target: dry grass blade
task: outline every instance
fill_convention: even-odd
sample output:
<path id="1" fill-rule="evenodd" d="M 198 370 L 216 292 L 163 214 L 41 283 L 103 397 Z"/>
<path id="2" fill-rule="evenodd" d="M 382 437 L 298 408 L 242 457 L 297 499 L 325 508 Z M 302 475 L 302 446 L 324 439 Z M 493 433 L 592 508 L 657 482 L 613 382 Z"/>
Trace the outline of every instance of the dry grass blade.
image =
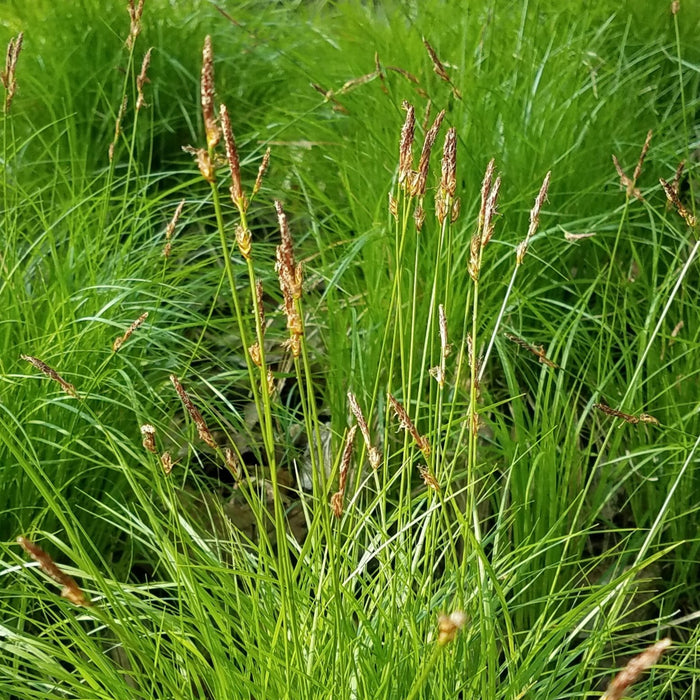
<path id="1" fill-rule="evenodd" d="M 62 378 L 57 371 L 52 368 L 41 360 L 32 356 L 22 354 L 20 357 L 31 364 L 46 376 L 60 384 L 62 388 L 66 393 L 75 398 L 79 398 L 77 392 L 74 386 Z"/>
<path id="2" fill-rule="evenodd" d="M 25 537 L 21 536 L 17 538 L 18 544 L 38 563 L 41 570 L 48 576 L 62 586 L 61 596 L 67 598 L 71 603 L 81 606 L 89 607 L 91 603 L 73 578 L 61 570 L 48 553 Z"/>
<path id="3" fill-rule="evenodd" d="M 663 653 L 673 644 L 669 638 L 664 638 L 649 647 L 628 662 L 624 669 L 618 673 L 608 687 L 601 700 L 619 700 L 624 696 L 626 692 L 641 676 L 646 671 L 656 664 Z"/>
<path id="4" fill-rule="evenodd" d="M 201 414 L 191 400 L 189 396 L 177 377 L 174 375 L 170 375 L 170 379 L 184 406 L 190 416 L 196 427 L 200 438 L 213 449 L 217 449 L 218 446 L 213 437 Z"/>
<path id="5" fill-rule="evenodd" d="M 132 334 L 144 323 L 148 316 L 148 312 L 144 312 L 140 317 L 133 322 L 123 335 L 115 339 L 112 348 L 115 353 L 121 348 L 124 343 L 128 341 Z"/>

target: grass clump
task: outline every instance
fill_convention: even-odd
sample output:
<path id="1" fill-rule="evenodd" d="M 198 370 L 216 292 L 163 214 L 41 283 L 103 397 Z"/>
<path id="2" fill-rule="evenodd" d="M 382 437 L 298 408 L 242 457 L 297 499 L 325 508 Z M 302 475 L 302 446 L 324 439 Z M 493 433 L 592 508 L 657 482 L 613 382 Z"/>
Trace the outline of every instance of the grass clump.
<path id="1" fill-rule="evenodd" d="M 437 697 L 621 697 L 633 684 L 640 697 L 694 697 L 698 607 L 697 466 L 697 133 L 697 12 L 690 6 L 619 8 L 601 0 L 583 16 L 574 2 L 543 9 L 524 3 L 517 13 L 479 2 L 465 16 L 442 4 L 245 5 L 237 14 L 153 2 L 111 15 L 85 2 L 88 30 L 60 62 L 66 44 L 35 41 L 43 32 L 39 9 L 16 6 L 6 68 L 3 125 L 2 422 L 0 693 L 10 698 Z M 60 78 L 49 92 L 38 78 L 40 64 Z M 75 60 L 89 49 L 93 63 Z"/>

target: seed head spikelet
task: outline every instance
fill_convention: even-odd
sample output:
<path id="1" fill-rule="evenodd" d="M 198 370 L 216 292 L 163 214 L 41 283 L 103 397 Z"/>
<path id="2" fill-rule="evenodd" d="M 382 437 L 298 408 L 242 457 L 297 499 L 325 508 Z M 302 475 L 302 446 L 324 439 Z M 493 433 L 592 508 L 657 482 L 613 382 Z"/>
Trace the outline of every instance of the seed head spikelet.
<path id="1" fill-rule="evenodd" d="M 79 398 L 76 390 L 74 386 L 62 378 L 57 371 L 38 358 L 23 354 L 20 357 L 31 364 L 49 378 L 58 383 L 67 394 L 74 398 Z"/>
<path id="2" fill-rule="evenodd" d="M 694 214 L 687 209 L 680 200 L 679 195 L 674 189 L 674 187 L 661 177 L 659 180 L 663 188 L 669 202 L 675 207 L 679 214 L 690 228 L 694 228 L 697 224 L 697 220 Z"/>
<path id="3" fill-rule="evenodd" d="M 443 646 L 454 641 L 459 630 L 466 624 L 467 618 L 466 614 L 461 611 L 455 611 L 448 615 L 440 615 L 438 619 L 438 628 L 439 632 L 438 639 L 438 645 Z"/>
<path id="4" fill-rule="evenodd" d="M 167 225 L 165 233 L 166 244 L 163 250 L 162 255 L 167 258 L 171 252 L 171 244 L 172 238 L 175 232 L 175 229 L 184 207 L 185 201 L 183 198 L 178 205 L 169 224 Z"/>
<path id="5" fill-rule="evenodd" d="M 264 176 L 269 166 L 271 151 L 269 147 L 266 150 L 258 170 L 257 176 L 254 185 L 252 192 L 252 197 L 254 197 L 259 191 L 261 187 Z"/>
<path id="6" fill-rule="evenodd" d="M 129 0 L 127 8 L 130 18 L 130 30 L 125 43 L 129 51 L 133 48 L 135 41 L 141 31 L 141 21 L 144 5 L 144 0 L 139 0 L 138 4 L 135 4 L 134 0 Z"/>
<path id="7" fill-rule="evenodd" d="M 138 111 L 143 107 L 147 106 L 143 92 L 144 84 L 150 81 L 147 76 L 147 72 L 151 61 L 152 47 L 150 47 L 144 56 L 140 72 L 136 79 L 137 91 L 138 95 L 135 109 Z"/>
<path id="8" fill-rule="evenodd" d="M 438 132 L 445 115 L 445 110 L 441 110 L 436 117 L 431 127 L 426 133 L 417 171 L 414 177 L 411 193 L 415 196 L 422 197 L 425 195 L 430 156 Z"/>
<path id="9" fill-rule="evenodd" d="M 608 687 L 601 700 L 620 700 L 625 695 L 627 690 L 640 678 L 643 673 L 656 664 L 663 653 L 673 644 L 669 638 L 664 638 L 649 647 L 629 661 L 623 670 L 618 673 Z"/>
<path id="10" fill-rule="evenodd" d="M 331 496 L 331 507 L 335 516 L 340 519 L 343 511 L 343 504 L 353 445 L 357 428 L 357 425 L 353 425 L 348 432 L 341 460 L 338 491 Z"/>
<path id="11" fill-rule="evenodd" d="M 115 339 L 112 348 L 114 353 L 116 352 L 121 348 L 123 344 L 127 342 L 133 333 L 144 323 L 148 316 L 148 312 L 144 312 L 141 316 L 132 323 L 122 336 Z"/>
<path id="12" fill-rule="evenodd" d="M 88 607 L 92 604 L 86 597 L 84 593 L 73 578 L 61 570 L 53 560 L 51 556 L 40 547 L 21 535 L 17 540 L 18 544 L 24 549 L 27 554 L 39 564 L 39 568 L 48 576 L 62 586 L 61 596 L 66 598 L 75 605 Z"/>
<path id="13" fill-rule="evenodd" d="M 206 35 L 203 48 L 203 57 L 201 73 L 201 103 L 207 142 L 207 147 L 210 151 L 219 143 L 220 137 L 220 131 L 216 122 L 215 107 L 213 53 L 211 35 Z"/>
<path id="14" fill-rule="evenodd" d="M 399 156 L 399 164 L 398 181 L 400 186 L 407 188 L 413 168 L 413 158 L 412 149 L 415 136 L 415 111 L 413 106 L 404 100 L 402 105 L 406 112 L 406 118 L 401 133 Z"/>
<path id="15" fill-rule="evenodd" d="M 633 181 L 636 182 L 641 174 L 643 163 L 650 146 L 652 135 L 652 130 L 649 130 L 646 137 L 645 142 L 643 146 L 636 166 L 633 175 Z"/>
<path id="16" fill-rule="evenodd" d="M 348 392 L 347 396 L 350 408 L 362 433 L 366 448 L 368 452 L 368 458 L 372 467 L 377 470 L 381 463 L 381 455 L 377 448 L 373 447 L 370 436 L 368 424 L 364 416 L 354 393 Z"/>
<path id="17" fill-rule="evenodd" d="M 546 199 L 551 176 L 550 170 L 545 177 L 530 213 L 530 222 L 528 231 L 526 237 L 516 248 L 516 264 L 521 265 L 525 256 L 530 240 L 535 233 L 539 225 L 540 212 L 544 202 Z"/>
<path id="18" fill-rule="evenodd" d="M 178 379 L 175 375 L 170 375 L 170 379 L 186 410 L 195 424 L 200 438 L 208 445 L 215 450 L 218 447 L 201 414 Z"/>
<path id="19" fill-rule="evenodd" d="M 16 90 L 16 70 L 18 58 L 22 48 L 23 40 L 23 32 L 21 32 L 15 37 L 11 38 L 8 44 L 6 54 L 5 68 L 0 75 L 0 79 L 5 90 L 4 112 L 8 115 Z"/>
<path id="20" fill-rule="evenodd" d="M 156 441 L 155 443 L 156 428 L 150 424 L 145 424 L 140 427 L 140 431 L 142 435 L 142 443 L 145 449 L 153 454 L 157 454 Z"/>
<path id="21" fill-rule="evenodd" d="M 417 446 L 427 458 L 431 450 L 430 445 L 426 437 L 420 434 L 404 408 L 390 392 L 388 398 L 400 423 L 400 428 L 406 430 L 413 438 Z"/>
<path id="22" fill-rule="evenodd" d="M 241 182 L 240 163 L 236 145 L 226 105 L 222 104 L 220 107 L 220 115 L 221 125 L 224 136 L 227 157 L 231 175 L 231 185 L 230 190 L 231 198 L 234 204 L 240 211 L 245 212 L 247 205 L 246 197 L 242 190 Z"/>

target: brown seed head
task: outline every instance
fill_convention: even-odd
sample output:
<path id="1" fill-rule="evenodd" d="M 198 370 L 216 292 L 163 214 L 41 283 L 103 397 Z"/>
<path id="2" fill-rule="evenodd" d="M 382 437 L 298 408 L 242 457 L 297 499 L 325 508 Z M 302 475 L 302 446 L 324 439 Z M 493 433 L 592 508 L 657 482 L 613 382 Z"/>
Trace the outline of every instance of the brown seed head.
<path id="1" fill-rule="evenodd" d="M 357 401 L 356 397 L 352 392 L 348 392 L 348 401 L 352 412 L 356 419 L 361 431 L 368 453 L 368 458 L 372 467 L 377 470 L 381 462 L 381 454 L 376 448 L 372 446 L 369 430 L 367 422 Z"/>
<path id="2" fill-rule="evenodd" d="M 419 472 L 426 486 L 430 488 L 436 492 L 440 492 L 440 486 L 438 482 L 426 466 L 421 465 L 419 468 Z"/>
<path id="3" fill-rule="evenodd" d="M 16 89 L 16 68 L 19 55 L 21 51 L 23 40 L 23 32 L 21 32 L 15 37 L 11 38 L 7 46 L 5 68 L 0 74 L 0 80 L 6 92 L 5 96 L 4 109 L 5 114 L 9 113 L 11 105 Z"/>
<path id="4" fill-rule="evenodd" d="M 55 370 L 38 358 L 32 356 L 21 354 L 20 357 L 31 364 L 46 376 L 60 384 L 60 385 L 65 392 L 74 398 L 79 398 L 76 390 L 74 386 L 62 378 Z"/>
<path id="5" fill-rule="evenodd" d="M 224 448 L 224 457 L 225 465 L 236 481 L 240 480 L 240 474 L 241 474 L 239 461 L 234 451 L 229 447 Z"/>
<path id="6" fill-rule="evenodd" d="M 117 352 L 122 346 L 140 326 L 144 323 L 148 316 L 148 312 L 144 312 L 141 316 L 132 323 L 122 336 L 115 339 L 112 348 L 114 352 Z"/>
<path id="7" fill-rule="evenodd" d="M 342 516 L 343 510 L 344 493 L 338 491 L 331 496 L 331 500 L 330 504 L 333 513 L 336 518 L 340 518 Z"/>
<path id="8" fill-rule="evenodd" d="M 636 166 L 633 175 L 633 181 L 636 183 L 641 173 L 643 162 L 647 153 L 649 149 L 652 136 L 652 130 L 649 130 L 646 137 L 645 142 L 643 146 Z"/>
<path id="9" fill-rule="evenodd" d="M 671 4 L 671 14 L 675 16 L 679 11 L 680 9 L 680 0 L 673 0 Z"/>
<path id="10" fill-rule="evenodd" d="M 143 92 L 144 83 L 150 82 L 147 76 L 147 71 L 149 67 L 153 48 L 151 46 L 144 56 L 142 63 L 141 70 L 137 78 L 136 82 L 138 95 L 135 109 L 138 111 L 143 107 L 147 106 Z"/>
<path id="11" fill-rule="evenodd" d="M 608 687 L 601 700 L 620 700 L 625 694 L 628 689 L 640 678 L 643 673 L 656 664 L 663 653 L 673 644 L 669 638 L 665 638 L 650 646 L 637 656 L 630 660 L 623 670 L 618 673 Z"/>
<path id="12" fill-rule="evenodd" d="M 482 181 L 481 194 L 481 203 L 478 222 L 478 229 L 480 233 L 483 228 L 486 214 L 486 207 L 491 187 L 492 179 L 495 168 L 495 159 L 492 158 L 488 164 Z"/>
<path id="13" fill-rule="evenodd" d="M 438 619 L 438 627 L 439 633 L 437 642 L 441 647 L 453 641 L 461 628 L 466 624 L 467 618 L 466 614 L 461 611 L 455 611 L 449 615 L 440 615 Z"/>
<path id="14" fill-rule="evenodd" d="M 413 158 L 412 149 L 415 136 L 415 111 L 413 106 L 405 100 L 402 105 L 406 112 L 406 118 L 402 129 L 400 142 L 398 184 L 406 188 L 408 185 L 413 166 Z"/>
<path id="15" fill-rule="evenodd" d="M 481 239 L 481 248 L 485 247 L 491 239 L 495 228 L 495 218 L 497 214 L 497 201 L 500 190 L 501 182 L 501 177 L 497 176 L 486 203 L 484 222 Z"/>
<path id="16" fill-rule="evenodd" d="M 396 222 L 398 222 L 398 200 L 394 196 L 392 192 L 389 192 L 389 212 Z"/>
<path id="17" fill-rule="evenodd" d="M 218 447 L 201 414 L 194 404 L 179 380 L 175 375 L 170 375 L 170 379 L 186 410 L 195 424 L 200 438 L 208 445 L 215 450 Z"/>
<path id="18" fill-rule="evenodd" d="M 204 42 L 202 67 L 201 72 L 201 103 L 207 142 L 207 147 L 210 151 L 219 143 L 220 137 L 220 132 L 216 121 L 214 99 L 214 79 L 213 52 L 211 40 L 211 36 L 207 35 Z"/>
<path id="19" fill-rule="evenodd" d="M 124 96 L 116 119 L 113 140 L 109 147 L 108 153 L 110 162 L 112 162 L 117 141 L 121 133 L 121 123 L 127 107 L 127 97 L 125 94 Z"/>
<path id="20" fill-rule="evenodd" d="M 395 398 L 392 394 L 388 393 L 388 399 L 394 411 L 400 422 L 400 428 L 406 430 L 413 438 L 418 448 L 423 452 L 426 457 L 430 454 L 430 445 L 427 439 L 420 434 L 404 408 Z"/>
<path id="21" fill-rule="evenodd" d="M 669 202 L 673 205 L 689 227 L 694 228 L 697 222 L 696 217 L 689 211 L 686 208 L 680 200 L 678 193 L 674 189 L 667 181 L 662 178 L 659 179 Z"/>
<path id="22" fill-rule="evenodd" d="M 441 124 L 445 115 L 445 110 L 441 110 L 436 117 L 431 127 L 426 133 L 417 172 L 413 180 L 411 191 L 412 196 L 423 197 L 425 193 L 429 166 L 430 155 Z"/>
<path id="23" fill-rule="evenodd" d="M 226 152 L 230 170 L 232 183 L 230 189 L 231 198 L 234 204 L 240 211 L 244 212 L 247 208 L 247 203 L 245 195 L 242 190 L 239 158 L 231 125 L 226 105 L 221 104 L 220 109 L 220 119 L 225 141 Z"/>
<path id="24" fill-rule="evenodd" d="M 426 49 L 433 64 L 434 71 L 440 78 L 446 82 L 451 83 L 450 79 L 442 63 L 438 57 L 434 49 L 424 37 L 423 42 Z"/>
<path id="25" fill-rule="evenodd" d="M 540 212 L 544 202 L 546 199 L 551 176 L 550 170 L 545 177 L 530 213 L 530 222 L 528 231 L 526 237 L 516 248 L 516 264 L 519 265 L 523 262 L 528 246 L 530 240 L 537 230 L 539 223 Z"/>
<path id="26" fill-rule="evenodd" d="M 172 470 L 173 466 L 173 462 L 170 453 L 166 451 L 161 455 L 160 460 L 163 471 L 167 476 Z"/>
<path id="27" fill-rule="evenodd" d="M 259 191 L 261 187 L 264 176 L 269 166 L 270 158 L 271 151 L 269 147 L 266 150 L 258 170 L 257 176 L 254 185 L 252 193 L 253 198 Z"/>
<path id="28" fill-rule="evenodd" d="M 135 4 L 134 0 L 129 0 L 127 8 L 130 18 L 130 31 L 125 43 L 128 49 L 132 49 L 135 41 L 141 30 L 141 20 L 144 4 L 144 0 L 139 0 L 138 5 Z"/>
<path id="29" fill-rule="evenodd" d="M 92 604 L 87 598 L 74 579 L 59 568 L 48 553 L 25 537 L 21 536 L 16 539 L 18 543 L 32 559 L 38 562 L 40 569 L 48 576 L 62 586 L 61 596 L 66 598 L 73 604 L 87 607 Z"/>
<path id="30" fill-rule="evenodd" d="M 425 219 L 425 211 L 423 207 L 419 204 L 414 211 L 414 220 L 416 227 L 417 232 L 421 232 Z"/>
<path id="31" fill-rule="evenodd" d="M 155 443 L 156 428 L 150 424 L 145 424 L 140 427 L 140 431 L 142 435 L 142 443 L 145 449 L 153 454 L 157 454 L 156 441 Z"/>
<path id="32" fill-rule="evenodd" d="M 235 231 L 236 240 L 241 254 L 246 261 L 250 260 L 252 248 L 252 236 L 251 231 L 240 224 L 237 224 Z"/>
<path id="33" fill-rule="evenodd" d="M 166 228 L 165 235 L 166 244 L 162 253 L 166 258 L 169 257 L 171 250 L 171 240 L 175 232 L 175 229 L 184 207 L 185 199 L 181 200 L 176 209 L 171 220 Z"/>
<path id="34" fill-rule="evenodd" d="M 262 360 L 259 343 L 257 342 L 248 347 L 248 351 L 252 361 L 258 368 L 262 367 Z"/>

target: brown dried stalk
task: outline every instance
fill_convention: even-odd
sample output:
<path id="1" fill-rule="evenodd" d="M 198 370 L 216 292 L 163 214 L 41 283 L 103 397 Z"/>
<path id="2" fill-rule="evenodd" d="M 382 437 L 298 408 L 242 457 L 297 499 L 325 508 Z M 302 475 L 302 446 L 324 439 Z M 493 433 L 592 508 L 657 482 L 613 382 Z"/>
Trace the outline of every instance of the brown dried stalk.
<path id="1" fill-rule="evenodd" d="M 140 427 L 140 431 L 142 435 L 142 443 L 145 449 L 153 454 L 157 454 L 156 441 L 155 443 L 156 428 L 150 424 L 145 424 Z"/>
<path id="2" fill-rule="evenodd" d="M 143 107 L 147 106 L 143 92 L 144 83 L 151 82 L 147 76 L 147 73 L 150 63 L 152 51 L 152 47 L 150 47 L 144 56 L 142 63 L 141 70 L 137 78 L 136 82 L 138 95 L 135 109 L 138 111 Z"/>
<path id="3" fill-rule="evenodd" d="M 372 467 L 376 469 L 381 465 L 381 455 L 378 449 L 372 446 L 368 425 L 357 400 L 355 395 L 349 391 L 347 395 L 350 408 L 357 421 L 357 423 L 360 428 L 368 454 L 368 458 Z"/>
<path id="4" fill-rule="evenodd" d="M 170 379 L 184 406 L 189 414 L 197 429 L 199 437 L 208 445 L 217 450 L 218 446 L 213 437 L 201 414 L 192 401 L 177 377 L 174 375 L 170 375 Z"/>
<path id="5" fill-rule="evenodd" d="M 545 356 L 543 345 L 535 346 L 531 345 L 521 338 L 509 333 L 505 333 L 505 337 L 516 344 L 538 357 L 539 361 L 543 364 L 554 369 L 558 369 L 560 365 L 558 365 Z"/>
<path id="6" fill-rule="evenodd" d="M 521 265 L 525 257 L 530 240 L 535 233 L 539 225 L 540 211 L 546 199 L 552 171 L 548 171 L 545 177 L 530 213 L 530 222 L 528 231 L 526 237 L 516 248 L 516 264 Z"/>
<path id="7" fill-rule="evenodd" d="M 148 316 L 148 312 L 144 312 L 140 317 L 133 322 L 123 335 L 115 339 L 112 348 L 113 352 L 117 352 L 122 346 L 131 336 L 144 322 Z"/>
<path id="8" fill-rule="evenodd" d="M 231 198 L 234 204 L 241 213 L 245 212 L 248 206 L 246 197 L 242 189 L 241 181 L 240 164 L 239 158 L 231 125 L 226 105 L 222 104 L 220 107 L 220 117 L 226 148 L 226 152 L 230 170 L 232 183 L 230 189 Z"/>
<path id="9" fill-rule="evenodd" d="M 430 453 L 430 445 L 426 437 L 420 434 L 404 408 L 395 398 L 391 393 L 388 393 L 388 398 L 396 415 L 399 419 L 400 423 L 400 428 L 406 430 L 413 438 L 417 446 L 427 458 Z"/>
<path id="10" fill-rule="evenodd" d="M 413 158 L 412 149 L 415 136 L 415 111 L 413 106 L 406 101 L 403 101 L 402 106 L 406 111 L 406 118 L 401 133 L 399 156 L 399 161 L 398 182 L 404 189 L 408 188 L 413 167 Z"/>
<path id="11" fill-rule="evenodd" d="M 84 593 L 73 578 L 61 570 L 48 553 L 25 537 L 21 536 L 17 538 L 17 542 L 31 558 L 38 562 L 40 569 L 48 576 L 62 586 L 61 596 L 66 598 L 75 605 L 88 607 L 92 604 L 86 597 Z"/>
<path id="12" fill-rule="evenodd" d="M 685 207 L 681 201 L 678 194 L 674 189 L 672 185 L 662 178 L 659 179 L 659 180 L 665 192 L 668 201 L 673 205 L 689 227 L 694 228 L 697 223 L 696 217 L 689 211 Z"/>
<path id="13" fill-rule="evenodd" d="M 357 425 L 353 425 L 348 432 L 341 460 L 339 479 L 339 490 L 331 496 L 331 507 L 335 516 L 341 518 L 343 511 L 343 504 L 353 445 L 357 428 Z"/>
<path id="14" fill-rule="evenodd" d="M 16 91 L 16 69 L 18 58 L 22 48 L 23 38 L 23 32 L 20 32 L 17 36 L 10 39 L 7 46 L 5 67 L 0 76 L 0 80 L 6 92 L 5 96 L 4 109 L 5 114 L 8 114 Z"/>
<path id="15" fill-rule="evenodd" d="M 301 298 L 303 275 L 301 263 L 297 264 L 294 257 L 292 240 L 287 221 L 281 202 L 276 199 L 275 203 L 281 234 L 281 243 L 277 246 L 276 253 L 277 262 L 275 267 L 283 296 L 287 327 L 290 332 L 290 337 L 286 344 L 291 350 L 295 358 L 299 356 L 301 349 L 301 339 L 303 335 L 303 326 L 296 302 Z"/>
<path id="16" fill-rule="evenodd" d="M 109 147 L 108 152 L 110 162 L 112 162 L 117 141 L 121 133 L 121 122 L 125 113 L 127 105 L 127 96 L 124 95 L 117 117 L 115 124 L 115 129 L 113 139 Z"/>
<path id="17" fill-rule="evenodd" d="M 450 201 L 454 199 L 456 188 L 456 129 L 452 127 L 448 129 L 445 138 L 441 168 L 441 181 L 435 201 L 436 213 L 440 226 L 445 222 L 450 205 Z"/>
<path id="18" fill-rule="evenodd" d="M 219 143 L 220 137 L 220 131 L 216 122 L 215 112 L 213 52 L 211 40 L 211 35 L 206 35 L 203 48 L 203 58 L 201 72 L 201 103 L 207 142 L 207 147 L 210 151 Z"/>
<path id="19" fill-rule="evenodd" d="M 261 187 L 264 176 L 269 166 L 271 151 L 269 147 L 266 150 L 258 170 L 257 176 L 254 185 L 251 196 L 254 197 L 259 191 Z"/>
<path id="20" fill-rule="evenodd" d="M 413 196 L 423 197 L 425 194 L 429 164 L 430 156 L 438 131 L 445 115 L 445 110 L 441 110 L 436 117 L 431 127 L 426 133 L 417 171 L 414 175 L 411 190 Z"/>
<path id="21" fill-rule="evenodd" d="M 137 37 L 141 31 L 141 20 L 144 4 L 144 0 L 140 0 L 136 6 L 134 0 L 129 0 L 127 8 L 130 18 L 130 31 L 125 43 L 126 43 L 127 48 L 131 50 Z"/>
<path id="22" fill-rule="evenodd" d="M 454 96 L 460 100 L 462 97 L 461 92 L 456 88 L 445 69 L 443 64 L 438 57 L 434 49 L 424 37 L 423 42 L 426 49 L 433 64 L 434 71 L 440 78 L 451 86 Z"/>
<path id="23" fill-rule="evenodd" d="M 438 645 L 443 646 L 453 641 L 461 628 L 466 624 L 467 618 L 466 614 L 461 611 L 454 611 L 449 616 L 445 615 L 440 615 L 438 619 Z"/>
<path id="24" fill-rule="evenodd" d="M 178 205 L 171 220 L 166 228 L 165 236 L 166 244 L 162 253 L 165 258 L 169 257 L 171 250 L 171 240 L 174 234 L 176 226 L 183 210 L 185 202 L 184 198 Z"/>
<path id="25" fill-rule="evenodd" d="M 629 661 L 625 667 L 615 677 L 600 700 L 620 700 L 625 694 L 628 689 L 640 678 L 643 673 L 656 664 L 661 656 L 672 644 L 670 638 L 664 638 L 649 647 Z"/>
<path id="26" fill-rule="evenodd" d="M 59 383 L 62 388 L 66 393 L 74 398 L 79 398 L 76 390 L 74 386 L 62 378 L 55 370 L 38 358 L 32 356 L 21 354 L 20 357 L 31 364 L 49 378 Z"/>

